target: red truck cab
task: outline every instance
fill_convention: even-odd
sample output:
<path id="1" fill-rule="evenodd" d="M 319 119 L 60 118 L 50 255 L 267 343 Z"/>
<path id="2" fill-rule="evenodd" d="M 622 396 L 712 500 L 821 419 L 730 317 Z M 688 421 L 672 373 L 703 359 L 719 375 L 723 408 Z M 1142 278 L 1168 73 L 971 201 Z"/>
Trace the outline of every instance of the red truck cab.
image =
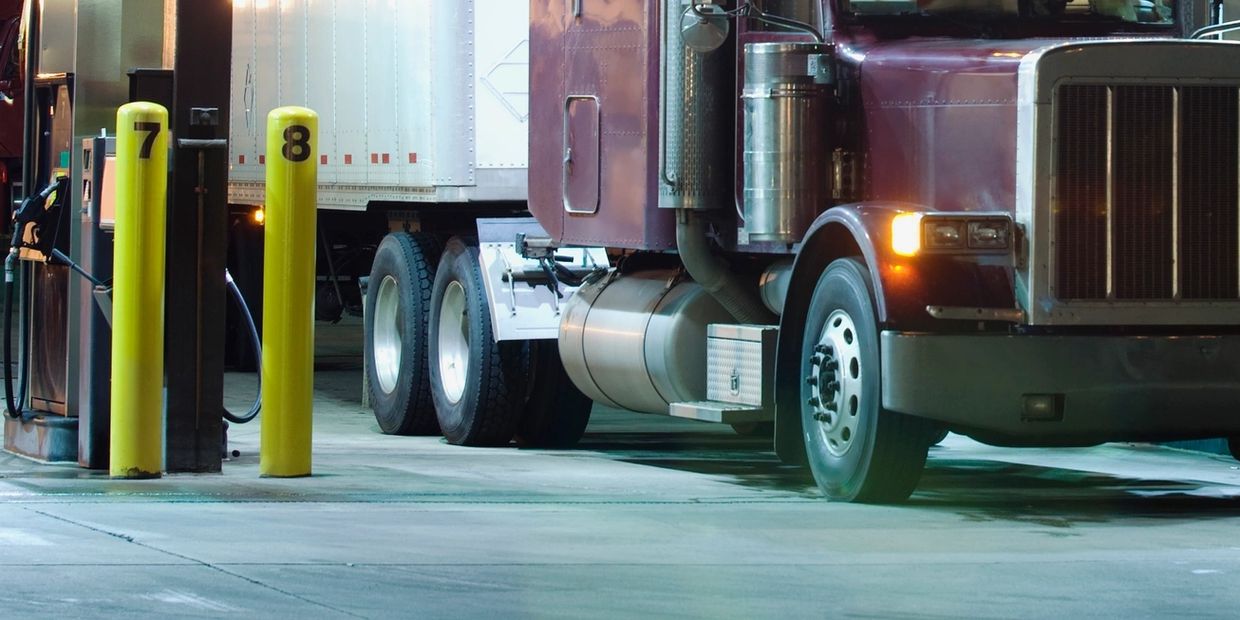
<path id="1" fill-rule="evenodd" d="M 1188 37 L 1209 12 L 1201 3 L 1154 0 L 844 0 L 531 2 L 531 110 L 530 209 L 556 244 L 609 246 L 642 255 L 603 284 L 586 284 L 564 313 L 559 349 L 570 378 L 596 401 L 651 413 L 661 400 L 628 396 L 650 382 L 675 414 L 727 421 L 729 395 L 744 401 L 751 359 L 760 359 L 775 402 L 744 402 L 774 409 L 776 449 L 788 461 L 808 462 L 825 494 L 840 500 L 903 499 L 914 489 L 932 439 L 947 428 L 996 445 L 1085 446 L 1106 441 L 1240 436 L 1240 44 Z M 648 300 L 636 281 L 697 284 L 726 311 L 728 330 L 711 313 L 708 353 L 642 327 L 643 352 L 625 360 L 619 334 L 639 333 L 640 321 L 676 313 Z M 710 402 L 675 403 L 668 369 L 700 363 L 704 355 Z M 721 352 L 762 339 L 749 325 L 778 323 L 776 354 Z M 604 289 L 628 286 L 629 307 Z M 653 271 L 651 265 L 681 269 L 679 277 Z"/>

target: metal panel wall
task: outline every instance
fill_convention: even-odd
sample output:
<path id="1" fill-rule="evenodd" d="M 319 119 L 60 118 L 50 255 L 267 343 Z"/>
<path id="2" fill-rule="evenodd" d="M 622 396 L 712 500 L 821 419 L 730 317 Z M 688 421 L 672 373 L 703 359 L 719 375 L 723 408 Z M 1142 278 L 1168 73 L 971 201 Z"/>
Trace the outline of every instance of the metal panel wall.
<path id="1" fill-rule="evenodd" d="M 461 0 L 457 2 L 432 2 L 432 44 L 431 61 L 434 68 L 433 108 L 435 112 L 433 161 L 435 185 L 460 186 L 473 184 L 476 147 L 473 133 L 474 121 L 474 57 L 470 43 L 473 39 L 474 19 L 473 0 Z"/>
<path id="2" fill-rule="evenodd" d="M 328 185 L 337 182 L 341 161 L 331 156 L 337 152 L 335 123 L 337 118 L 334 106 L 336 75 L 333 65 L 335 56 L 335 35 L 332 17 L 336 0 L 307 0 L 303 13 L 305 24 L 305 48 L 302 70 L 304 77 L 305 94 L 301 104 L 320 113 L 320 130 L 319 143 L 320 153 L 329 157 L 319 170 L 319 184 Z"/>
<path id="3" fill-rule="evenodd" d="M 321 116 L 320 207 L 360 210 L 372 202 L 451 202 L 493 200 L 524 201 L 526 197 L 528 86 L 528 5 L 510 0 L 483 0 L 476 11 L 474 0 L 235 0 L 233 99 L 238 111 L 232 130 L 230 198 L 235 202 L 257 204 L 263 199 L 264 116 L 278 105 L 307 105 Z M 476 162 L 487 171 L 476 175 Z"/>
<path id="4" fill-rule="evenodd" d="M 431 12 L 431 0 L 409 0 L 397 3 L 395 18 L 397 36 L 394 42 L 398 157 L 395 163 L 400 174 L 399 183 L 407 187 L 432 187 L 432 146 L 431 115 L 421 112 L 431 109 L 432 101 L 431 75 L 432 65 L 426 61 L 431 55 L 431 25 L 425 17 Z"/>
<path id="5" fill-rule="evenodd" d="M 477 19 L 474 27 L 476 68 L 474 86 L 476 106 L 477 168 L 526 168 L 528 163 L 529 71 L 529 42 L 528 29 L 513 29 L 511 23 L 529 23 L 529 3 L 510 0 L 475 0 Z"/>

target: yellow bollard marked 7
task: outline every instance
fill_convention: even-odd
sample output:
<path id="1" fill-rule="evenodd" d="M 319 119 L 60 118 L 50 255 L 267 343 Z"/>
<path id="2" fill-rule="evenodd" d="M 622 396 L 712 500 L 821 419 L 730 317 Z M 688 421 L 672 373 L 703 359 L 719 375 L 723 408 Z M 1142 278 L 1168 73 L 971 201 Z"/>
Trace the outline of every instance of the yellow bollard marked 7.
<path id="1" fill-rule="evenodd" d="M 113 316 L 110 472 L 112 478 L 158 478 L 161 474 L 163 463 L 164 295 L 165 277 L 166 195 L 168 174 L 168 111 L 158 104 L 138 102 L 120 107 L 117 116 L 116 203 Z"/>
<path id="2" fill-rule="evenodd" d="M 310 109 L 286 106 L 272 111 L 268 118 L 267 149 L 264 290 L 263 306 L 262 403 L 260 450 L 260 474 L 265 477 L 298 477 L 311 475 L 312 408 L 313 404 L 314 307 L 317 219 L 318 115 Z"/>

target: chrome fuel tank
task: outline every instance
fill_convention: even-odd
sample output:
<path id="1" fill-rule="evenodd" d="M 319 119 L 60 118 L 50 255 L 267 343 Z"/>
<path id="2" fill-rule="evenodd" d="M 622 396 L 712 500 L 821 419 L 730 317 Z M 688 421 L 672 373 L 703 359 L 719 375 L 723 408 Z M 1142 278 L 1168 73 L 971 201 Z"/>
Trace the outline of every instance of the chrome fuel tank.
<path id="1" fill-rule="evenodd" d="M 704 400 L 706 396 L 706 364 L 707 326 L 713 323 L 732 323 L 730 315 L 696 283 L 684 280 L 678 270 L 660 270 L 630 274 L 585 285 L 566 305 L 560 327 L 559 344 L 563 365 L 575 385 L 595 401 L 619 408 L 648 413 L 667 414 L 669 403 Z"/>

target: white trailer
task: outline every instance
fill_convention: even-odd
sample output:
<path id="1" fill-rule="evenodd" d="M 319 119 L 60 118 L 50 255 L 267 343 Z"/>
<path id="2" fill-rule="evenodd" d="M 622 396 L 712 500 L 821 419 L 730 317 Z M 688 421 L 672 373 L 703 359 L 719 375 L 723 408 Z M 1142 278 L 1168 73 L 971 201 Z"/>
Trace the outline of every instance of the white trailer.
<path id="1" fill-rule="evenodd" d="M 255 206 L 263 203 L 267 113 L 283 105 L 303 105 L 320 114 L 320 209 L 363 210 L 380 204 L 526 201 L 529 92 L 528 2 L 506 0 L 234 0 L 230 202 Z"/>
<path id="2" fill-rule="evenodd" d="M 584 275 L 605 273 L 609 265 L 605 250 L 548 248 L 542 228 L 528 215 L 529 3 L 523 0 L 234 0 L 229 196 L 237 221 L 251 224 L 233 227 L 234 254 L 243 248 L 232 271 L 253 296 L 259 289 L 253 267 L 262 242 L 261 221 L 243 215 L 260 213 L 264 198 L 266 117 L 275 107 L 305 105 L 320 114 L 318 203 L 321 235 L 319 316 L 334 320 L 350 303 L 349 276 L 370 276 L 364 300 L 367 395 L 382 431 L 397 434 L 443 434 L 454 443 L 477 445 L 506 444 L 515 436 L 526 445 L 563 446 L 574 443 L 584 430 L 592 404 L 566 377 L 555 345 L 563 303 L 575 293 Z M 432 336 L 434 309 L 452 308 L 443 322 L 456 339 Z M 515 241 L 518 232 L 531 240 L 519 250 Z M 341 274 L 341 261 L 349 261 L 349 272 Z"/>

